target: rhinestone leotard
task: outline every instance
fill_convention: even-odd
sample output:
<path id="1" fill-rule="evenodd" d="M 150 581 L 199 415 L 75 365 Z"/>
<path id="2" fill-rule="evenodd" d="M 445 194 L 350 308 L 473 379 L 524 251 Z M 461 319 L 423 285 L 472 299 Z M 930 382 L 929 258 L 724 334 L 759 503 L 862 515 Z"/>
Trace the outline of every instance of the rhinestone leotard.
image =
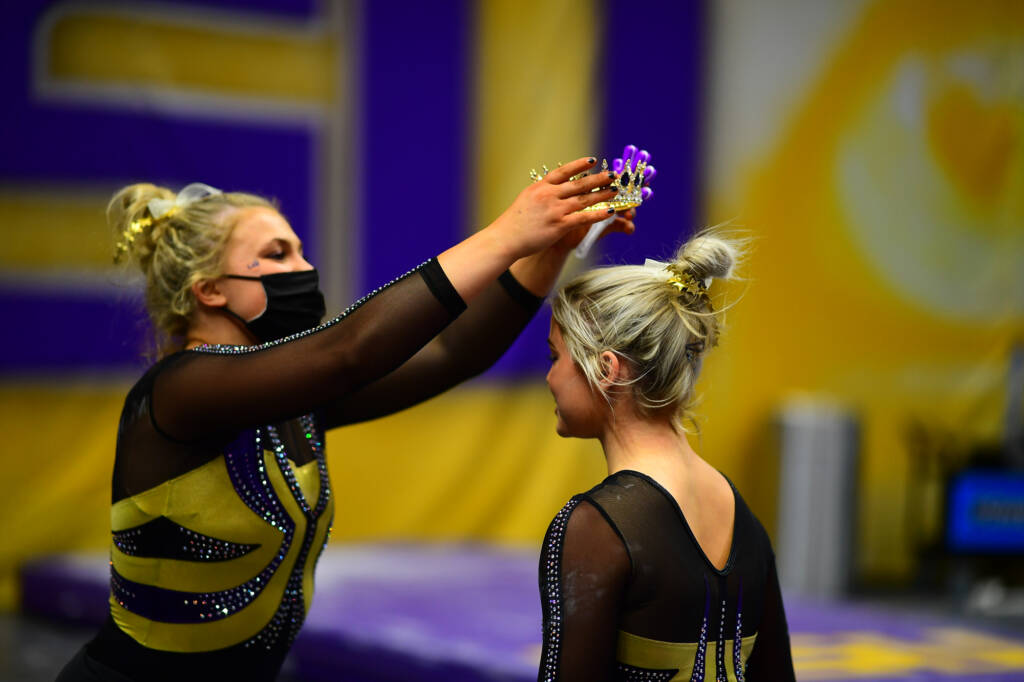
<path id="1" fill-rule="evenodd" d="M 168 356 L 152 367 L 128 393 L 119 429 L 112 487 L 111 618 L 86 648 L 87 656 L 131 680 L 274 680 L 306 614 L 313 596 L 313 571 L 332 524 L 333 502 L 323 446 L 325 430 L 388 414 L 436 395 L 493 363 L 526 325 L 540 304 L 507 273 L 478 297 L 468 311 L 435 259 L 367 296 L 321 327 L 257 347 L 208 346 Z M 419 353 L 428 341 L 442 332 L 448 353 Z"/>
<path id="2" fill-rule="evenodd" d="M 735 516 L 731 554 L 724 568 L 718 570 L 703 553 L 674 498 L 654 480 L 639 472 L 619 471 L 588 492 L 573 497 L 551 522 L 541 552 L 539 579 L 544 620 L 544 642 L 538 679 L 544 682 L 581 679 L 676 682 L 766 680 L 794 680 L 786 623 L 768 536 L 734 488 Z"/>

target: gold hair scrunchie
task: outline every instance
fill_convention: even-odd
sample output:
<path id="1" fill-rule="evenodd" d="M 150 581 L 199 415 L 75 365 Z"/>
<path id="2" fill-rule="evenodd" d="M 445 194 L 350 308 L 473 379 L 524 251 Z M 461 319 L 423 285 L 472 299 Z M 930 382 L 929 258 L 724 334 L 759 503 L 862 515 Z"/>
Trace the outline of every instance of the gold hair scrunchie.
<path id="1" fill-rule="evenodd" d="M 193 203 L 209 196 L 222 194 L 221 190 L 202 183 L 191 183 L 178 192 L 174 199 L 153 198 L 147 204 L 148 215 L 132 221 L 122 234 L 122 239 L 116 244 L 114 258 L 115 264 L 120 262 L 137 236 L 146 228 L 162 220 L 168 219 L 178 213 L 182 209 Z"/>
<path id="2" fill-rule="evenodd" d="M 711 278 L 703 280 L 697 278 L 682 266 L 675 263 L 666 263 L 646 258 L 644 266 L 648 268 L 668 271 L 672 275 L 665 282 L 681 293 L 686 292 L 694 296 L 703 297 L 708 297 L 708 288 Z"/>
<path id="3" fill-rule="evenodd" d="M 696 296 L 707 296 L 707 288 L 703 281 L 698 279 L 691 273 L 682 269 L 679 265 L 671 264 L 666 268 L 673 274 L 668 280 L 669 284 L 677 289 L 680 293 L 684 291 Z"/>

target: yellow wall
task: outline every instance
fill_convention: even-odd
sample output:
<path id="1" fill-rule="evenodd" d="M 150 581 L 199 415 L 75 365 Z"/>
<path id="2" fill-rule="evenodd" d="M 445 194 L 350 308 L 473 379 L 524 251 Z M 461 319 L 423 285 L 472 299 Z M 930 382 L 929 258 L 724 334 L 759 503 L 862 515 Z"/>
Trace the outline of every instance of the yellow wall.
<path id="1" fill-rule="evenodd" d="M 373 539 L 465 539 L 538 544 L 550 519 L 572 494 L 590 487 L 604 475 L 603 458 L 596 444 L 561 440 L 554 433 L 553 403 L 541 381 L 523 385 L 477 384 L 383 421 L 348 428 L 328 435 L 328 453 L 337 502 L 332 542 Z M 487 2 L 478 6 L 473 159 L 478 186 L 472 211 L 479 226 L 492 220 L 528 181 L 529 168 L 593 152 L 594 123 L 591 69 L 597 55 L 598 15 L 569 0 L 550 2 Z M 82 381 L 28 380 L 0 382 L 0 420 L 12 464 L 0 485 L 0 515 L 8 529 L 0 553 L 0 609 L 12 607 L 17 600 L 16 566 L 24 560 L 47 553 L 106 548 L 109 543 L 109 490 L 118 415 L 131 380 Z M 281 35 L 238 27 L 219 32 L 162 23 L 159 18 L 85 11 L 61 18 L 48 43 L 50 77 L 114 87 L 135 86 L 283 102 L 310 107 L 325 106 L 346 75 L 331 71 L 337 64 L 331 37 L 316 31 Z M 105 271 L 112 249 L 101 218 L 106 197 L 86 192 L 74 197 L 21 190 L 0 194 L 0 204 L 14 248 L 0 258 L 0 269 L 44 275 L 66 271 Z M 202 65 L 225 61 L 238 67 L 211 73 Z M 528 136 L 523 134 L 523 121 L 530 121 Z"/>
<path id="2" fill-rule="evenodd" d="M 755 508 L 770 520 L 775 502 L 759 482 L 772 473 L 771 419 L 779 404 L 791 394 L 808 394 L 848 406 L 862 422 L 858 567 L 866 578 L 907 580 L 916 568 L 906 524 L 907 488 L 925 484 L 907 477 L 915 429 L 963 462 L 970 447 L 1000 442 L 1010 344 L 1024 342 L 1024 74 L 1024 4 L 1013 2 L 936 3 L 911 0 L 868 2 L 838 33 L 807 80 L 790 89 L 798 93 L 757 145 L 719 177 L 711 192 L 710 222 L 732 219 L 754 236 L 754 251 L 745 268 L 745 297 L 730 316 L 731 327 L 709 364 L 705 384 L 716 398 L 708 403 L 706 445 L 755 497 Z M 778 21 L 797 20 L 797 4 L 787 3 Z M 719 45 L 718 51 L 756 49 L 749 45 Z"/>
<path id="3" fill-rule="evenodd" d="M 810 393 L 849 405 L 863 420 L 859 567 L 869 578 L 906 579 L 915 569 L 904 526 L 910 429 L 917 423 L 936 440 L 961 450 L 999 436 L 1008 347 L 1023 336 L 1024 135 L 1019 58 L 1024 40 L 1024 5 L 1010 0 L 935 4 L 921 0 L 845 3 L 819 59 L 791 89 L 794 100 L 740 159 L 709 185 L 708 223 L 733 218 L 755 237 L 754 250 L 733 293 L 743 293 L 721 344 L 710 356 L 701 385 L 706 398 L 698 450 L 732 477 L 770 529 L 777 503 L 771 419 L 782 400 L 795 393 Z M 559 440 L 553 430 L 552 402 L 540 381 L 509 387 L 480 382 L 388 420 L 345 429 L 328 437 L 330 462 L 338 503 L 333 542 L 379 538 L 473 538 L 537 544 L 550 518 L 567 497 L 601 479 L 605 467 L 597 443 Z M 593 89 L 600 75 L 585 73 L 597 53 L 595 13 L 563 0 L 551 3 L 480 3 L 474 159 L 480 184 L 473 213 L 482 225 L 525 183 L 528 168 L 594 151 Z M 118 413 L 130 380 L 72 383 L 9 380 L 0 385 L 0 419 L 7 465 L 0 492 L 6 539 L 0 547 L 0 608 L 16 600 L 15 569 L 19 561 L 50 552 L 107 547 L 109 482 Z M 105 257 L 91 235 L 77 248 L 31 249 L 32 227 L 49 204 L 46 196 L 4 194 L 0 211 L 20 219 L 14 251 L 0 257 L 3 269 L 98 268 Z M 322 78 L 334 79 L 329 43 L 315 36 L 291 58 L 313 60 Z M 277 79 L 287 96 L 318 102 L 331 95 L 323 82 L 292 93 L 290 81 Z M 95 68 L 73 77 L 151 79 L 64 60 L 62 68 Z M 69 202 L 66 223 L 80 223 L 97 198 Z M 779 3 L 778 21 L 796 20 L 801 3 Z M 917 124 L 905 123 L 893 102 L 909 102 Z M 762 112 L 752 105 L 743 112 L 752 126 Z M 757 46 L 736 44 L 715 49 L 741 53 Z M 742 68 L 755 69 L 771 60 L 746 59 Z M 265 85 L 239 83 L 238 93 Z M 962 63 L 991 67 L 972 71 Z"/>
<path id="4" fill-rule="evenodd" d="M 541 385 L 501 386 L 479 383 L 457 389 L 433 401 L 389 418 L 333 431 L 327 436 L 328 461 L 336 498 L 336 516 L 331 541 L 386 539 L 469 539 L 537 545 L 551 518 L 573 493 L 587 489 L 604 476 L 604 459 L 596 442 L 560 439 L 554 432 L 553 400 Z M 13 607 L 17 596 L 15 574 L 18 564 L 35 556 L 68 551 L 102 550 L 109 546 L 110 481 L 117 424 L 128 384 L 74 386 L 6 383 L 0 386 L 0 429 L 7 434 L 3 493 L 0 497 L 0 518 L 4 519 L 4 541 L 0 547 L 0 609 Z"/>

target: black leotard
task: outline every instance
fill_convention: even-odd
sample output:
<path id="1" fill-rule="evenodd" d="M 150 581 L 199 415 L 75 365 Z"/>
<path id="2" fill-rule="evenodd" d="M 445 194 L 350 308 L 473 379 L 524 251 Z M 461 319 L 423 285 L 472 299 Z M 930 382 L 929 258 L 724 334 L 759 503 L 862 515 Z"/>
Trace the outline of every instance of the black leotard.
<path id="1" fill-rule="evenodd" d="M 637 471 L 619 471 L 588 492 L 573 497 L 552 521 L 545 538 L 540 561 L 540 584 L 544 623 L 544 641 L 539 680 L 767 680 L 781 682 L 795 679 L 784 611 L 769 537 L 734 488 L 735 518 L 731 551 L 726 566 L 719 571 L 703 553 L 674 498 L 653 479 Z"/>
<path id="2" fill-rule="evenodd" d="M 427 399 L 490 366 L 513 341 L 538 308 L 539 302 L 507 273 L 483 292 L 468 310 L 435 259 L 369 295 L 323 326 L 273 343 L 252 347 L 203 347 L 170 355 L 152 367 L 128 393 L 120 424 L 112 485 L 111 618 L 85 649 L 90 659 L 132 680 L 274 680 L 313 598 L 313 568 L 326 541 L 334 511 L 323 448 L 324 430 L 392 413 Z M 85 679 L 66 669 L 64 679 Z"/>

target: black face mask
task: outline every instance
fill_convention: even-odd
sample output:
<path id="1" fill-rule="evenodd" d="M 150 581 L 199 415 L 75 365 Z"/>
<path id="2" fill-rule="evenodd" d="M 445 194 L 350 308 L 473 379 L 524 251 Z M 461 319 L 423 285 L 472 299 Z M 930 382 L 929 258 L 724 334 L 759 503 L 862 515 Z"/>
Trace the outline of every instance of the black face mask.
<path id="1" fill-rule="evenodd" d="M 253 320 L 245 320 L 229 309 L 224 308 L 231 314 L 239 318 L 252 333 L 262 342 L 270 342 L 312 328 L 319 324 L 326 312 L 324 297 L 319 288 L 318 272 L 314 270 L 288 272 L 259 276 L 223 275 L 227 278 L 260 281 L 265 289 L 267 304 L 265 310 Z"/>

